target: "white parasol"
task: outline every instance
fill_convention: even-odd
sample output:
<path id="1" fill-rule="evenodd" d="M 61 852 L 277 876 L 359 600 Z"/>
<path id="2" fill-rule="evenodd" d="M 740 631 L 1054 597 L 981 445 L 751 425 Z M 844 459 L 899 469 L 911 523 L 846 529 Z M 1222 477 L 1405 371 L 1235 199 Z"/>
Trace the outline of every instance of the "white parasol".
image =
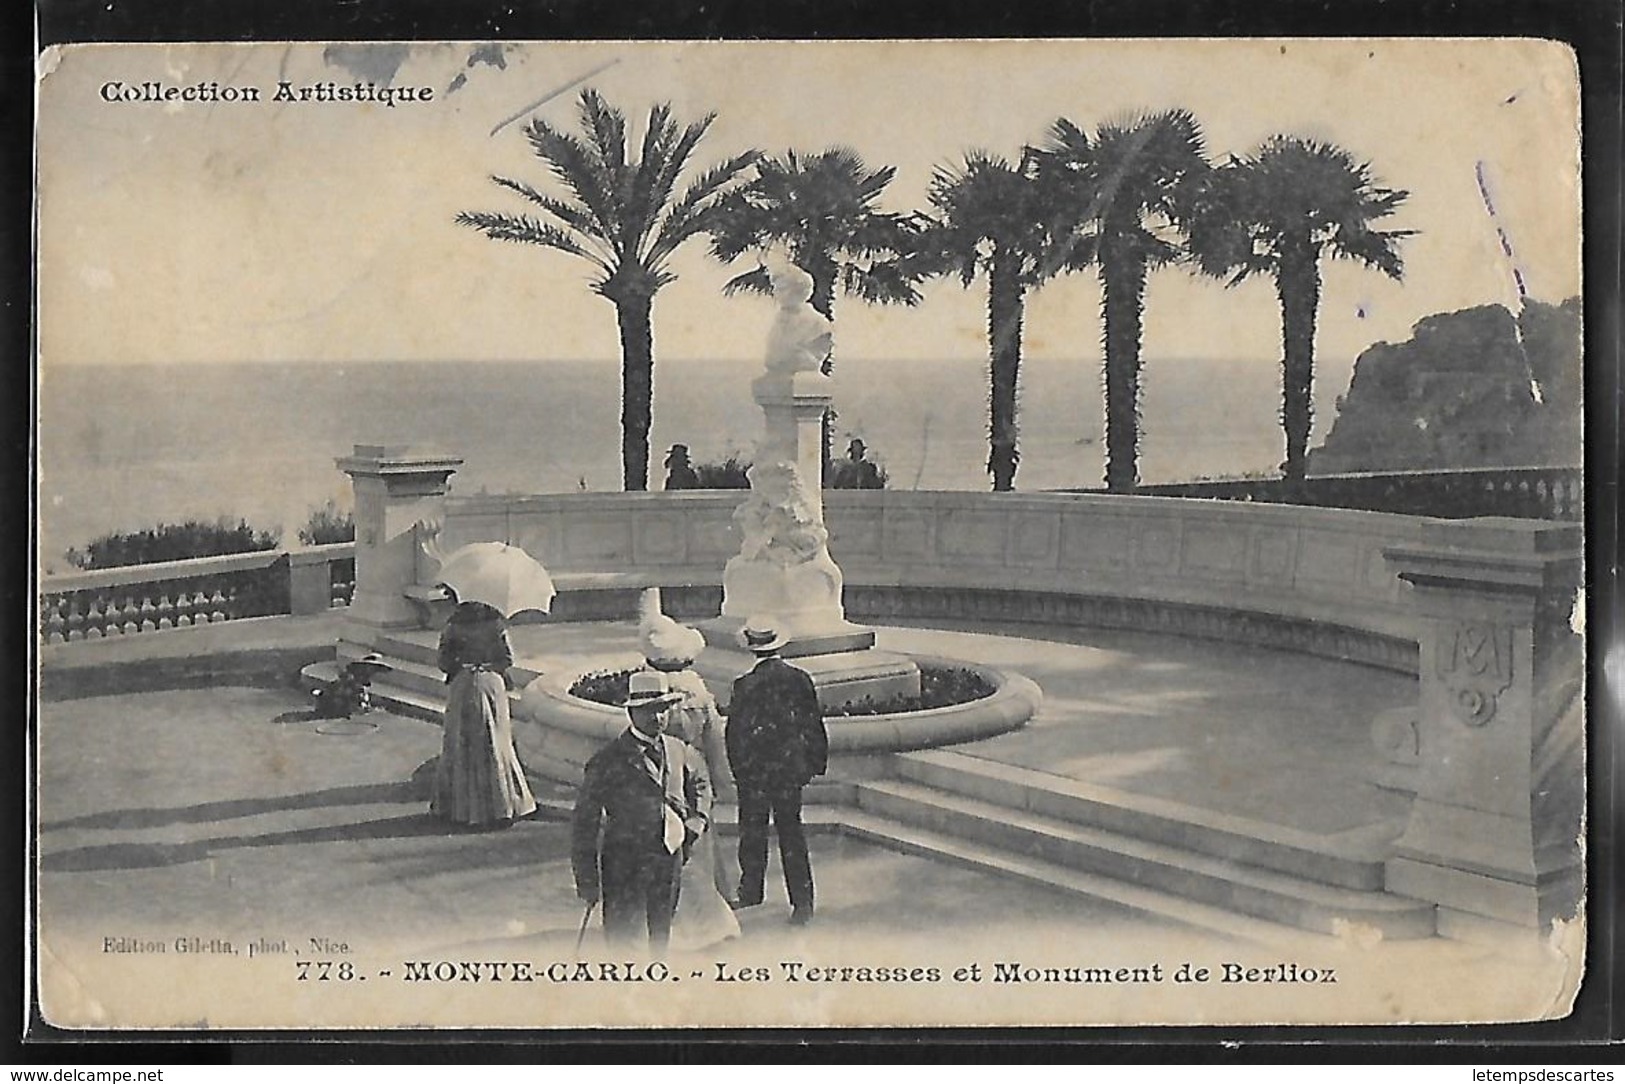
<path id="1" fill-rule="evenodd" d="M 491 605 L 508 618 L 524 610 L 549 611 L 556 592 L 550 576 L 544 567 L 522 548 L 498 542 L 479 542 L 463 546 L 444 557 L 437 580 L 454 591 L 459 602 L 477 601 Z"/>

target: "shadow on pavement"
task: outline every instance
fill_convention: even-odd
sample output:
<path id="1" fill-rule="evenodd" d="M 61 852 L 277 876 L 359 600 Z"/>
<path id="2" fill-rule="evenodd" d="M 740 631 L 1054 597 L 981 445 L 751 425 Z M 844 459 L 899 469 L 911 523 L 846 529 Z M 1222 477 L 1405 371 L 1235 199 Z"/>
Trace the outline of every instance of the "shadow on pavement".
<path id="1" fill-rule="evenodd" d="M 412 838 L 461 838 L 504 835 L 454 826 L 425 812 L 355 823 L 271 832 L 257 835 L 222 836 L 179 843 L 126 842 L 78 847 L 42 855 L 40 862 L 41 869 L 48 872 L 82 872 L 167 867 L 205 860 L 221 852 L 235 849 Z M 457 854 L 466 859 L 474 848 L 458 847 Z M 549 857 L 537 850 L 536 861 Z"/>
<path id="2" fill-rule="evenodd" d="M 379 803 L 406 803 L 429 800 L 437 758 L 432 758 L 416 768 L 408 780 L 342 786 L 299 794 L 224 800 L 183 807 L 110 810 L 41 824 L 41 832 L 72 828 L 99 829 L 138 829 L 200 823 L 272 813 L 340 806 Z"/>

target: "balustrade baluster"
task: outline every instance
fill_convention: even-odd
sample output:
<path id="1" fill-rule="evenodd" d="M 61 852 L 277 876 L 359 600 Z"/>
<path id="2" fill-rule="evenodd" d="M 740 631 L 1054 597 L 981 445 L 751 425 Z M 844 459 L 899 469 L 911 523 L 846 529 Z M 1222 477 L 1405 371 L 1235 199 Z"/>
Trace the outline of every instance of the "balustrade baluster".
<path id="1" fill-rule="evenodd" d="M 42 625 L 45 643 L 65 642 L 67 629 L 64 610 L 67 600 L 61 596 L 49 596 L 48 611 Z"/>
<path id="2" fill-rule="evenodd" d="M 196 601 L 191 591 L 183 589 L 177 593 L 175 622 L 177 627 L 191 627 L 196 624 Z"/>
<path id="3" fill-rule="evenodd" d="M 107 618 L 107 600 L 98 593 L 90 601 L 86 616 L 85 629 L 86 639 L 102 639 L 105 634 L 104 628 Z"/>
<path id="4" fill-rule="evenodd" d="M 120 619 L 119 632 L 124 635 L 133 635 L 140 631 L 139 619 L 140 615 L 139 608 L 134 596 L 125 596 L 118 601 Z"/>
<path id="5" fill-rule="evenodd" d="M 139 631 L 148 632 L 157 630 L 156 617 L 156 608 L 153 603 L 150 595 L 143 595 L 139 609 Z"/>
<path id="6" fill-rule="evenodd" d="M 218 587 L 207 603 L 209 610 L 209 620 L 212 622 L 225 621 L 229 619 L 226 609 L 227 599 Z"/>
<path id="7" fill-rule="evenodd" d="M 160 594 L 156 610 L 156 625 L 159 630 L 172 628 L 174 624 L 174 608 L 169 593 L 166 591 Z"/>

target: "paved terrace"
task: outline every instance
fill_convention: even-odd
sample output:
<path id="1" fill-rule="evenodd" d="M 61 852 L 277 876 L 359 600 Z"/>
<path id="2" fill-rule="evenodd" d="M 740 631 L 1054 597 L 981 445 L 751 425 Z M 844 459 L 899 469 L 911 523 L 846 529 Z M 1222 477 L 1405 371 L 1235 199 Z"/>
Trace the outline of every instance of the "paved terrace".
<path id="1" fill-rule="evenodd" d="M 375 967 L 379 958 L 572 960 L 580 911 L 568 880 L 568 826 L 548 812 L 500 834 L 451 831 L 425 814 L 426 780 L 440 741 L 436 725 L 380 713 L 374 730 L 318 722 L 291 682 L 299 664 L 328 654 L 337 624 L 326 617 L 260 620 L 45 649 L 39 724 L 39 897 L 48 1012 L 75 1024 L 364 1025 L 392 1022 L 516 1026 L 593 1022 L 762 1023 L 1319 1019 L 1437 1019 L 1465 966 L 1477 988 L 1503 991 L 1502 1013 L 1525 1013 L 1530 973 L 1466 945 L 1439 941 L 1375 946 L 1316 940 L 1308 951 L 1321 966 L 1344 966 L 1345 987 L 1317 998 L 1285 986 L 1243 1003 L 1156 986 L 1152 1001 L 1127 986 L 1084 996 L 1034 988 L 947 998 L 941 989 L 879 1002 L 857 986 L 807 996 L 780 984 L 760 999 L 682 997 L 663 1008 L 554 993 L 544 1006 L 508 999 L 315 998 L 316 988 L 294 986 L 292 957 L 177 958 L 108 952 L 106 939 L 191 936 L 305 944 L 315 934 L 345 940 Z M 1414 694 L 1407 679 L 1372 670 L 1210 642 L 1061 630 L 1041 639 L 958 630 L 885 629 L 882 644 L 1019 666 L 1046 689 L 1045 709 L 1024 731 L 960 748 L 973 755 L 1325 833 L 1391 831 L 1404 801 L 1365 780 L 1373 761 L 1364 720 Z M 1211 962 L 1256 950 L 1188 934 L 1119 908 L 822 833 L 813 842 L 820 892 L 819 922 L 807 932 L 786 928 L 783 901 L 746 913 L 743 940 L 677 960 L 708 974 L 720 959 L 777 965 L 785 959 L 857 962 L 1033 959 L 1043 963 L 1144 965 L 1193 957 Z M 626 626 L 517 629 L 521 652 L 560 664 L 625 659 Z M 1386 984 L 1383 1001 L 1359 995 L 1350 973 Z M 1310 708 L 1331 702 L 1345 705 L 1345 721 Z"/>
<path id="2" fill-rule="evenodd" d="M 1039 714 L 1018 732 L 955 747 L 976 757 L 1223 813 L 1321 834 L 1397 835 L 1409 805 L 1406 797 L 1375 784 L 1389 769 L 1372 743 L 1369 723 L 1378 712 L 1416 702 L 1416 680 L 1387 671 L 1273 650 L 1148 634 L 1025 624 L 1002 632 L 972 625 L 956 628 L 881 628 L 877 649 L 968 660 L 1021 672 L 1037 682 L 1045 695 Z M 576 673 L 641 664 L 626 623 L 593 623 L 521 626 L 513 631 L 516 653 L 540 671 Z"/>

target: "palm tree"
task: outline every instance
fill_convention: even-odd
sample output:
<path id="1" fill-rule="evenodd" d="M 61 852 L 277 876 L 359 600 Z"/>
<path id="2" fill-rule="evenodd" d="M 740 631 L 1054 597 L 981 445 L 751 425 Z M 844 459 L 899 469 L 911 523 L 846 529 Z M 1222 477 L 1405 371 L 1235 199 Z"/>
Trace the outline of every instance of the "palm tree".
<path id="1" fill-rule="evenodd" d="M 957 275 L 966 288 L 981 274 L 988 280 L 988 330 L 990 374 L 988 469 L 996 492 L 1011 491 L 1019 460 L 1017 415 L 1022 326 L 1026 291 L 1042 284 L 1055 269 L 1051 244 L 1052 206 L 1026 161 L 1015 167 L 1003 158 L 976 151 L 966 155 L 963 167 L 939 167 L 933 174 L 928 199 L 936 214 L 920 237 L 920 251 L 936 273 Z"/>
<path id="2" fill-rule="evenodd" d="M 534 244 L 579 256 L 598 269 L 591 288 L 615 306 L 622 353 L 622 455 L 625 490 L 647 489 L 653 370 L 651 315 L 654 294 L 677 277 L 669 269 L 669 260 L 682 243 L 714 226 L 723 200 L 738 186 L 756 151 L 737 154 L 699 173 L 677 197 L 678 180 L 715 117 L 713 112 L 694 124 L 679 125 L 667 103 L 652 107 L 636 159 L 629 160 L 626 117 L 589 87 L 579 96 L 579 134 L 562 131 L 537 118 L 524 129 L 536 156 L 547 165 L 563 194 L 549 195 L 522 181 L 493 176 L 492 181 L 529 201 L 542 215 L 475 212 L 458 213 L 457 221 L 496 239 Z"/>
<path id="3" fill-rule="evenodd" d="M 1101 125 L 1093 140 L 1066 118 L 1055 121 L 1046 144 L 1034 156 L 1041 174 L 1064 188 L 1071 208 L 1072 249 L 1065 262 L 1068 269 L 1095 264 L 1101 281 L 1106 421 L 1106 483 L 1109 491 L 1131 491 L 1138 483 L 1139 401 L 1143 304 L 1147 274 L 1176 260 L 1182 254 L 1176 233 L 1183 214 L 1184 195 L 1207 170 L 1200 127 L 1189 111 L 1171 110 L 1126 122 Z"/>
<path id="4" fill-rule="evenodd" d="M 728 198 L 711 234 L 713 256 L 727 264 L 748 252 L 778 244 L 787 247 L 789 258 L 813 278 L 812 308 L 833 321 L 836 290 L 871 303 L 915 305 L 921 297 L 915 287 L 923 275 L 910 258 L 912 228 L 907 218 L 879 210 L 876 203 L 895 175 L 894 166 L 871 170 L 856 151 L 837 146 L 813 155 L 790 149 L 781 157 L 763 156 L 755 162 L 755 178 Z M 760 265 L 731 279 L 723 288 L 730 295 L 740 290 L 770 293 L 767 271 Z M 833 409 L 823 416 L 822 455 L 826 476 L 829 472 Z M 833 359 L 826 359 L 822 371 L 828 376 L 833 370 Z"/>
<path id="5" fill-rule="evenodd" d="M 1303 480 L 1313 419 L 1312 396 L 1314 337 L 1321 291 L 1320 260 L 1325 257 L 1350 259 L 1399 280 L 1404 272 L 1397 242 L 1416 231 L 1374 229 L 1373 224 L 1395 213 L 1409 193 L 1379 186 L 1368 163 L 1358 163 L 1349 152 L 1332 144 L 1278 135 L 1266 141 L 1252 157 L 1235 157 L 1211 175 L 1202 190 L 1190 227 L 1190 250 L 1203 271 L 1234 286 L 1255 273 L 1273 277 L 1282 312 L 1282 421 L 1287 449 L 1282 473 L 1289 482 Z"/>

